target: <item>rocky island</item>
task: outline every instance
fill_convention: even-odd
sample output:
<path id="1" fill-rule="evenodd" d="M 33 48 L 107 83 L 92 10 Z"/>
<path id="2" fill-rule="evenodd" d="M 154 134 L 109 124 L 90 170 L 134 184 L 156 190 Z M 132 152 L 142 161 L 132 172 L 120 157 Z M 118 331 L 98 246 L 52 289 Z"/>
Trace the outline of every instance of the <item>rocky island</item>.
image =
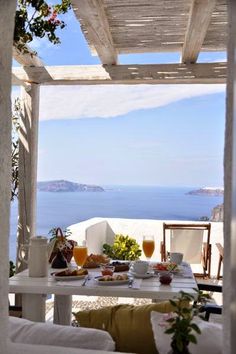
<path id="1" fill-rule="evenodd" d="M 223 222 L 224 218 L 224 204 L 219 204 L 221 205 L 218 205 L 212 209 L 211 215 L 211 219 L 209 220 L 216 222 Z"/>
<path id="2" fill-rule="evenodd" d="M 204 187 L 199 189 L 190 191 L 185 194 L 193 195 L 197 195 L 218 196 L 223 196 L 224 194 L 224 188 L 222 187 Z"/>
<path id="3" fill-rule="evenodd" d="M 51 181 L 37 182 L 37 187 L 38 191 L 49 192 L 104 192 L 104 190 L 102 187 L 95 185 L 90 185 L 77 183 L 64 180 L 55 180 Z"/>

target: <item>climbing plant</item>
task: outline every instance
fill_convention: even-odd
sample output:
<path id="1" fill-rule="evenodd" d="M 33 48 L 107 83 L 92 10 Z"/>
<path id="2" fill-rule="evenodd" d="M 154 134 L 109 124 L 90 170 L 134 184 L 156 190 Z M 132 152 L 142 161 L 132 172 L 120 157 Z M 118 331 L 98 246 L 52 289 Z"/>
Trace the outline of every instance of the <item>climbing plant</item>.
<path id="1" fill-rule="evenodd" d="M 62 0 L 58 3 L 53 5 L 49 5 L 47 1 L 43 0 L 18 0 L 17 5 L 15 18 L 14 41 L 14 46 L 20 51 L 24 53 L 28 53 L 27 44 L 33 41 L 34 38 L 41 38 L 46 37 L 51 43 L 56 44 L 60 43 L 60 39 L 56 33 L 58 29 L 63 29 L 65 26 L 65 22 L 61 19 L 61 15 L 66 13 L 71 8 L 71 4 L 70 0 Z"/>
<path id="2" fill-rule="evenodd" d="M 12 167 L 11 172 L 12 170 L 11 177 L 11 200 L 13 201 L 18 195 L 18 182 L 19 174 L 18 176 L 19 158 L 19 140 L 18 136 L 19 124 L 22 112 L 19 98 L 17 98 L 14 103 L 12 111 L 12 146 L 11 155 Z"/>

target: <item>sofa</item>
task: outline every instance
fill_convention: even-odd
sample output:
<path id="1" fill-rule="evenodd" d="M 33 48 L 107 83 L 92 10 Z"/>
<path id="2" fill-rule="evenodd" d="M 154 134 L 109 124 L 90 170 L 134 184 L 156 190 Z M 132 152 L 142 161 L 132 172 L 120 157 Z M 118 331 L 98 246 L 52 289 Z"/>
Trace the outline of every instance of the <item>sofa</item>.
<path id="1" fill-rule="evenodd" d="M 109 333 L 103 330 L 90 328 L 86 328 L 57 325 L 50 323 L 37 323 L 25 319 L 13 317 L 9 317 L 9 333 L 10 341 L 9 348 L 9 353 L 42 353 L 73 354 L 75 353 L 80 354 L 108 354 L 114 352 L 115 348 L 115 343 Z"/>
<path id="2" fill-rule="evenodd" d="M 67 326 L 62 326 L 44 323 L 36 323 L 22 319 L 10 319 L 9 332 L 11 341 L 8 345 L 8 354 L 47 353 L 54 354 L 60 354 L 64 353 L 69 354 L 108 354 L 114 352 L 115 348 L 118 349 L 115 353 L 160 354 L 168 354 L 170 350 L 171 335 L 165 334 L 165 326 L 160 325 L 163 320 L 164 312 L 170 311 L 171 303 L 167 302 L 163 306 L 163 303 L 142 306 L 130 307 L 126 305 L 115 306 L 110 308 L 87 311 L 78 313 L 78 319 L 84 327 L 75 328 Z M 197 335 L 197 344 L 190 344 L 190 352 L 193 354 L 200 354 L 204 353 L 213 354 L 223 354 L 222 327 L 220 324 L 210 323 L 199 318 L 194 319 L 202 332 Z"/>

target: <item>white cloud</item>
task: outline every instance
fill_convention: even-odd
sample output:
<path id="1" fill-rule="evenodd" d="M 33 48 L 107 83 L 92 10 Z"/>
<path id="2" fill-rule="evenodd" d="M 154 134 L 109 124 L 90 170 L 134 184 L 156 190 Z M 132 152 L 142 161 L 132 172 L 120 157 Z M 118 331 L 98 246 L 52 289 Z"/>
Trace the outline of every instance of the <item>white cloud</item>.
<path id="1" fill-rule="evenodd" d="M 218 85 L 158 85 L 154 86 L 150 85 L 140 85 L 136 86 L 122 85 L 116 85 L 112 86 L 108 85 L 90 86 L 41 86 L 40 109 L 40 120 L 91 118 L 95 117 L 108 118 L 126 114 L 132 111 L 143 109 L 155 108 L 163 106 L 182 100 L 194 97 L 225 92 L 225 85 L 220 84 Z"/>

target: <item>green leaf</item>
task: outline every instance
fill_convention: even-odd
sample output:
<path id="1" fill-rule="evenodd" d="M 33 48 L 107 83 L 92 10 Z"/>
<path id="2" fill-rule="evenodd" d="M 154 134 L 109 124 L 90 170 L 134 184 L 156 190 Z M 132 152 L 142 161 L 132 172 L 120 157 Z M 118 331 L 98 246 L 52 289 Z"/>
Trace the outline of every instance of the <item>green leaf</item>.
<path id="1" fill-rule="evenodd" d="M 122 260 L 135 260 L 139 258 L 141 254 L 141 250 L 136 240 L 128 236 L 120 235 L 115 235 L 114 241 L 113 245 L 104 244 L 103 247 L 103 253 L 109 256 L 110 258 Z"/>
<path id="2" fill-rule="evenodd" d="M 191 309 L 189 308 L 182 308 L 182 310 L 183 314 L 187 314 L 191 312 Z"/>
<path id="3" fill-rule="evenodd" d="M 166 322 L 171 323 L 175 322 L 175 318 L 170 318 L 166 320 Z"/>
<path id="4" fill-rule="evenodd" d="M 201 331 L 199 327 L 194 323 L 192 323 L 191 326 L 192 329 L 194 330 L 199 334 L 201 334 Z"/>
<path id="5" fill-rule="evenodd" d="M 177 301 L 174 301 L 170 299 L 169 301 L 170 303 L 173 307 L 177 307 L 178 306 L 176 302 Z"/>
<path id="6" fill-rule="evenodd" d="M 169 334 L 175 333 L 174 332 L 174 328 L 168 328 L 167 331 L 166 329 L 164 333 Z"/>
<path id="7" fill-rule="evenodd" d="M 197 341 L 197 340 L 195 336 L 191 334 L 189 334 L 188 337 L 189 342 L 195 343 L 196 345 Z"/>

